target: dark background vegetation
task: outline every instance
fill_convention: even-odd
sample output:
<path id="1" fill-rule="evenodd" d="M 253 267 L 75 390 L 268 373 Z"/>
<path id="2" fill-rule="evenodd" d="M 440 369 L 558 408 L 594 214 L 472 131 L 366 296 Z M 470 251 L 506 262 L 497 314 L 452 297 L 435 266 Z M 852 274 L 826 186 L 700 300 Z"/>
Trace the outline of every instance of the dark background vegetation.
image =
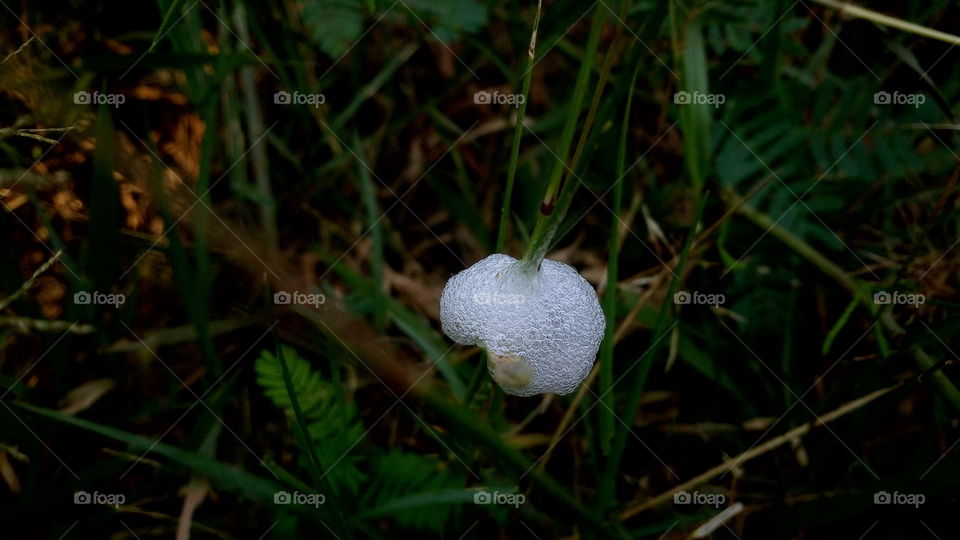
<path id="1" fill-rule="evenodd" d="M 952 538 L 960 463 L 957 453 L 958 242 L 956 105 L 960 94 L 959 48 L 941 40 L 885 27 L 812 1 L 546 1 L 542 9 L 503 251 L 519 257 L 534 226 L 549 178 L 556 170 L 580 187 L 547 256 L 573 264 L 605 298 L 610 333 L 594 375 L 575 395 L 531 398 L 506 397 L 489 381 L 479 349 L 455 346 L 439 330 L 438 301 L 447 278 L 496 250 L 518 109 L 475 102 L 475 92 L 521 93 L 537 3 L 448 0 L 45 2 L 5 0 L 0 11 L 4 60 L 0 64 L 0 479 L 0 538 L 229 538 L 350 537 L 685 538 L 723 509 L 742 502 L 744 508 L 711 534 L 717 538 Z M 869 2 L 865 7 L 944 32 L 960 32 L 956 2 Z M 273 305 L 278 290 L 326 295 L 321 309 Z M 479 490 L 525 494 L 521 507 L 473 504 Z M 126 295 L 120 308 L 74 303 L 78 290 Z M 278 491 L 324 494 L 321 507 L 274 504 Z M 724 497 L 721 506 L 674 504 L 677 488 Z M 274 103 L 280 90 L 325 96 L 322 107 Z M 117 107 L 77 104 L 78 90 L 125 96 Z M 719 307 L 673 302 L 678 291 L 725 295 Z M 875 292 L 925 295 L 920 306 L 875 304 Z M 124 495 L 118 506 L 74 504 L 80 491 Z M 719 107 L 676 104 L 679 91 L 724 96 Z M 878 492 L 924 495 L 921 506 L 874 504 Z M 925 98 L 920 106 L 875 103 L 879 91 Z M 566 125 L 576 127 L 571 152 L 560 151 Z M 591 23 L 599 17 L 597 52 L 590 55 Z"/>

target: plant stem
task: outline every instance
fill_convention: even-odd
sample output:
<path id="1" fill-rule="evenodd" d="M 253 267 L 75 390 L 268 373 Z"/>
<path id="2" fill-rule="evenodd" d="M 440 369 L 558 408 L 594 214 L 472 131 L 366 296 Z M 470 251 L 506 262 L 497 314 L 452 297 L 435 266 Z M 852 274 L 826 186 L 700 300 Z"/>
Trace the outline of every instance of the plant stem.
<path id="1" fill-rule="evenodd" d="M 568 188 L 564 186 L 564 193 L 558 196 L 564 173 L 568 168 L 565 161 L 571 147 L 575 130 L 586 93 L 587 86 L 596 56 L 600 34 L 605 22 L 601 12 L 604 7 L 599 4 L 595 7 L 589 36 L 575 84 L 565 124 L 562 132 L 560 145 L 557 154 L 558 158 L 552 171 L 545 195 L 539 211 L 537 222 L 522 260 L 523 266 L 529 271 L 538 269 L 549 247 L 550 242 L 557 229 L 572 196 L 565 197 Z M 576 185 L 575 180 L 568 180 L 567 185 L 573 184 L 575 189 Z M 577 164 L 571 162 L 570 171 Z"/>
<path id="2" fill-rule="evenodd" d="M 601 345 L 599 359 L 600 364 L 599 381 L 599 388 L 601 399 L 606 406 L 600 409 L 600 444 L 605 453 L 609 451 L 609 444 L 614 432 L 613 394 L 610 390 L 613 385 L 614 372 L 613 368 L 614 334 L 616 319 L 616 298 L 617 294 L 620 221 L 620 212 L 622 207 L 626 146 L 634 86 L 639 72 L 639 62 L 634 69 L 629 88 L 621 128 L 616 167 L 616 180 L 613 189 L 612 216 L 607 267 L 607 280 L 602 301 L 602 305 L 606 322 L 604 339 Z"/>
<path id="3" fill-rule="evenodd" d="M 910 351 L 917 365 L 924 373 L 928 373 L 937 389 L 944 398 L 947 403 L 952 406 L 955 412 L 960 412 L 960 390 L 942 370 L 937 369 L 937 363 L 932 360 L 919 346 L 915 345 L 911 347 Z"/>
<path id="4" fill-rule="evenodd" d="M 523 77 L 521 93 L 523 97 L 517 110 L 516 123 L 515 127 L 503 204 L 501 213 L 495 250 L 496 254 L 502 252 L 505 242 L 507 225 L 509 221 L 512 194 L 515 178 L 527 104 L 531 82 L 534 62 L 538 27 L 541 15 L 542 1 L 538 0 L 537 9 L 533 25 L 528 52 L 528 59 Z"/>
<path id="5" fill-rule="evenodd" d="M 627 404 L 620 418 L 635 418 L 648 372 L 663 343 L 665 335 L 678 323 L 668 324 L 671 301 L 676 291 L 693 246 L 693 240 L 697 233 L 697 229 L 701 222 L 709 192 L 702 194 L 697 206 L 696 217 L 684 243 L 671 283 L 659 312 L 649 348 L 632 367 L 634 371 L 632 384 L 629 391 Z M 597 490 L 597 506 L 602 511 L 606 511 L 612 506 L 615 498 L 615 485 L 621 459 L 626 445 L 629 428 L 625 427 L 616 431 Z"/>
<path id="6" fill-rule="evenodd" d="M 943 32 L 867 9 L 850 3 L 831 0 L 812 0 L 816 3 L 839 10 L 841 14 L 863 19 L 882 25 L 955 45 L 960 45 L 960 36 Z"/>
<path id="7" fill-rule="evenodd" d="M 902 332 L 892 317 L 881 316 L 879 307 L 873 302 L 867 285 L 852 278 L 844 270 L 821 254 L 802 239 L 773 221 L 770 217 L 756 210 L 748 204 L 743 204 L 738 211 L 759 227 L 769 230 L 770 234 L 781 241 L 849 291 L 868 311 L 873 316 L 878 316 L 885 330 L 894 333 Z M 952 381 L 940 371 L 934 371 L 931 376 L 941 397 L 956 410 L 960 412 L 960 391 Z M 925 372 L 932 368 L 935 364 L 918 345 L 914 345 L 910 350 L 921 373 Z M 736 195 L 727 195 L 734 200 L 738 200 Z M 878 332 L 878 338 L 882 339 L 882 332 Z"/>
<path id="8" fill-rule="evenodd" d="M 284 356 L 279 338 L 274 333 L 276 354 L 280 365 L 285 387 L 294 413 L 296 428 L 294 432 L 299 435 L 298 439 L 303 448 L 308 454 L 310 469 L 314 476 L 315 486 L 330 501 L 333 515 L 337 518 L 337 528 L 348 538 L 353 538 L 345 517 L 336 501 L 336 496 L 327 478 L 309 431 L 308 425 L 301 407 L 299 399 L 293 386 L 292 377 Z"/>
<path id="9" fill-rule="evenodd" d="M 866 291 L 840 267 L 801 239 L 780 226 L 768 216 L 758 211 L 748 203 L 743 203 L 739 208 L 739 213 L 764 230 L 769 230 L 770 234 L 779 239 L 789 247 L 827 274 L 855 296 L 872 306 Z M 739 197 L 731 196 L 735 202 L 739 202 Z"/>
<path id="10" fill-rule="evenodd" d="M 58 261 L 63 253 L 63 249 L 60 249 L 49 259 L 36 270 L 33 273 L 29 279 L 21 285 L 19 289 L 6 298 L 0 300 L 0 310 L 4 309 L 12 303 L 24 295 L 30 287 L 34 284 L 38 277 L 49 269 L 52 265 Z"/>

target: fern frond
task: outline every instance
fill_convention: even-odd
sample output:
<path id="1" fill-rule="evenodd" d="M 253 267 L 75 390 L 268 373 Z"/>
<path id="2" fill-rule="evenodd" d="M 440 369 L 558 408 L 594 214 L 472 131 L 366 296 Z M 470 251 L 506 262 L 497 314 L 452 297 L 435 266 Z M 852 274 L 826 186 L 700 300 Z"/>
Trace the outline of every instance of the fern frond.
<path id="1" fill-rule="evenodd" d="M 331 382 L 323 378 L 319 372 L 313 370 L 308 361 L 303 358 L 292 348 L 284 345 L 282 350 L 289 369 L 294 391 L 299 399 L 302 410 L 309 423 L 307 430 L 323 465 L 326 469 L 332 488 L 338 493 L 349 492 L 355 494 L 366 476 L 359 468 L 364 458 L 354 452 L 365 431 L 355 404 L 339 399 Z M 273 352 L 265 349 L 261 353 L 256 363 L 257 381 L 268 398 L 289 417 L 293 418 L 292 406 L 286 389 L 280 364 Z"/>
<path id="2" fill-rule="evenodd" d="M 364 507 L 369 508 L 378 508 L 386 506 L 392 501 L 418 494 L 434 492 L 465 487 L 465 477 L 448 469 L 443 463 L 424 455 L 408 453 L 395 449 L 381 456 L 373 464 L 372 476 L 373 480 L 365 491 Z M 459 504 L 438 504 L 430 507 L 428 511 L 411 512 L 405 511 L 391 513 L 398 526 L 441 533 L 448 522 L 457 517 L 460 509 Z"/>

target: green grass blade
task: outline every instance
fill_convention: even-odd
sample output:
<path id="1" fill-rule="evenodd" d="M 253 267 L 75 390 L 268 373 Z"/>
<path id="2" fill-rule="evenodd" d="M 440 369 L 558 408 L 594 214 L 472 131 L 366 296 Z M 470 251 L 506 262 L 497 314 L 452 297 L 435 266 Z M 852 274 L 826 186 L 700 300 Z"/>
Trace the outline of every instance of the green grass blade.
<path id="1" fill-rule="evenodd" d="M 821 351 L 823 355 L 827 355 L 834 341 L 839 333 L 845 326 L 855 309 L 859 304 L 859 302 L 855 297 L 848 305 L 837 321 L 828 333 L 824 341 Z"/>
<path id="2" fill-rule="evenodd" d="M 178 12 L 178 8 L 182 5 L 183 0 L 173 0 L 165 12 L 160 26 L 157 30 L 156 34 L 149 47 L 147 52 L 152 52 L 155 47 L 168 32 L 172 25 L 175 24 L 174 15 Z"/>
<path id="3" fill-rule="evenodd" d="M 93 166 L 90 217 L 90 233 L 92 240 L 82 264 L 87 277 L 91 279 L 96 290 L 109 291 L 115 281 L 116 258 L 122 214 L 118 185 L 114 177 L 116 148 L 112 117 L 109 106 L 104 104 L 99 106 L 95 129 L 96 147 L 93 158 Z"/>
<path id="4" fill-rule="evenodd" d="M 459 375 L 449 361 L 451 347 L 446 346 L 446 342 L 421 318 L 398 302 L 390 302 L 388 306 L 390 317 L 403 333 L 416 342 L 433 362 L 437 369 L 450 386 L 450 390 L 458 400 L 463 401 L 466 396 L 466 389 Z"/>
<path id="5" fill-rule="evenodd" d="M 154 439 L 134 434 L 56 411 L 24 402 L 10 402 L 14 405 L 44 417 L 98 434 L 124 443 L 137 451 L 145 451 L 165 457 L 195 472 L 208 477 L 217 485 L 252 501 L 257 501 L 265 505 L 273 505 L 275 493 L 282 490 L 284 486 L 273 481 L 253 474 L 239 467 L 225 464 L 211 457 L 154 440 Z M 321 518 L 327 518 L 328 509 L 321 506 L 318 512 L 312 506 L 296 505 L 288 505 L 289 509 L 316 522 Z"/>
<path id="6" fill-rule="evenodd" d="M 557 158 L 554 163 L 535 227 L 523 257 L 523 261 L 532 268 L 538 268 L 549 247 L 550 241 L 565 213 L 566 208 L 578 183 L 571 178 L 564 187 L 564 196 L 569 192 L 569 197 L 558 197 L 562 180 L 567 170 L 567 161 L 580 114 L 587 92 L 587 86 L 595 61 L 600 34 L 606 20 L 603 14 L 606 8 L 598 4 L 593 11 L 591 27 L 569 105 L 559 144 L 556 149 Z"/>
<path id="7" fill-rule="evenodd" d="M 634 418 L 638 407 L 648 372 L 664 341 L 663 337 L 673 325 L 669 325 L 669 314 L 673 296 L 676 291 L 693 244 L 693 239 L 701 222 L 707 198 L 706 194 L 701 197 L 698 204 L 695 221 L 688 234 L 670 285 L 660 310 L 649 350 L 644 353 L 633 368 L 634 372 L 633 380 L 628 396 L 628 402 L 620 418 Z M 598 503 L 601 511 L 606 511 L 613 502 L 616 478 L 619 471 L 620 460 L 626 445 L 628 429 L 622 425 L 615 434 L 598 489 Z"/>
<path id="8" fill-rule="evenodd" d="M 405 307 L 399 302 L 387 296 L 383 296 L 387 316 L 398 328 L 418 345 L 431 360 L 449 385 L 451 391 L 459 401 L 463 401 L 466 395 L 466 389 L 462 380 L 453 365 L 449 363 L 448 354 L 451 349 L 440 335 L 421 317 Z M 370 292 L 374 285 L 363 276 L 343 264 L 334 265 L 334 271 L 344 279 L 353 290 L 365 294 L 377 294 Z M 320 252 L 328 263 L 333 263 L 336 259 L 331 254 Z"/>
<path id="9" fill-rule="evenodd" d="M 374 183 L 366 162 L 365 153 L 358 135 L 354 132 L 353 141 L 353 152 L 357 158 L 357 170 L 360 181 L 359 185 L 363 202 L 366 209 L 366 225 L 370 231 L 373 243 L 370 259 L 372 288 L 374 307 L 374 322 L 378 329 L 383 329 L 386 310 L 386 296 L 383 290 L 384 278 L 384 239 L 380 216 L 380 209 L 377 203 Z"/>
<path id="10" fill-rule="evenodd" d="M 279 339 L 276 339 L 276 353 L 282 372 L 285 385 L 295 417 L 297 429 L 294 430 L 302 448 L 308 454 L 311 471 L 313 473 L 317 488 L 326 496 L 326 500 L 332 508 L 332 512 L 337 519 L 336 523 L 337 527 L 347 538 L 351 538 L 351 534 L 345 518 L 341 511 L 327 478 L 310 436 L 307 422 L 300 405 L 299 399 L 294 389 L 289 369 L 282 350 Z"/>
<path id="11" fill-rule="evenodd" d="M 675 63 L 682 67 L 679 88 L 679 92 L 686 92 L 688 96 L 693 96 L 697 93 L 704 95 L 709 93 L 705 48 L 700 17 L 694 16 L 689 20 L 681 20 L 682 15 L 678 0 L 670 0 L 670 23 Z M 703 188 L 711 165 L 709 155 L 709 133 L 711 116 L 710 105 L 689 100 L 684 104 L 678 104 L 680 123 L 684 140 L 684 160 L 695 194 Z"/>
<path id="12" fill-rule="evenodd" d="M 641 65 L 637 64 L 633 71 L 627 96 L 618 147 L 615 182 L 613 192 L 611 229 L 609 243 L 609 251 L 607 265 L 607 283 L 602 300 L 602 306 L 606 322 L 605 334 L 599 353 L 600 368 L 599 377 L 599 391 L 605 406 L 600 408 L 600 421 L 599 426 L 601 447 L 605 454 L 609 451 L 614 429 L 614 396 L 611 390 L 614 378 L 613 362 L 614 342 L 614 335 L 616 327 L 616 303 L 620 241 L 620 216 L 623 197 L 627 139 L 634 88 Z"/>
<path id="13" fill-rule="evenodd" d="M 331 121 L 330 128 L 333 132 L 340 132 L 347 122 L 351 120 L 365 101 L 375 94 L 416 51 L 419 46 L 414 43 L 406 46 L 388 60 L 381 71 L 368 83 L 355 93 L 354 98 L 343 108 L 341 113 Z"/>
<path id="14" fill-rule="evenodd" d="M 520 143 L 523 133 L 524 121 L 534 65 L 537 33 L 541 14 L 542 1 L 538 0 L 536 13 L 533 25 L 528 53 L 528 59 L 523 79 L 521 92 L 523 99 L 520 103 L 517 113 L 507 179 L 498 230 L 495 252 L 502 253 L 506 239 L 506 231 L 510 216 L 511 201 L 519 153 Z"/>
<path id="15" fill-rule="evenodd" d="M 473 488 L 453 488 L 449 489 L 432 490 L 406 495 L 391 500 L 379 506 L 363 511 L 358 515 L 362 518 L 375 518 L 401 512 L 422 511 L 428 511 L 431 506 L 442 504 L 456 504 L 473 503 L 477 490 Z M 484 488 L 490 491 L 497 491 L 501 493 L 509 493 L 516 490 L 516 486 L 491 486 Z"/>

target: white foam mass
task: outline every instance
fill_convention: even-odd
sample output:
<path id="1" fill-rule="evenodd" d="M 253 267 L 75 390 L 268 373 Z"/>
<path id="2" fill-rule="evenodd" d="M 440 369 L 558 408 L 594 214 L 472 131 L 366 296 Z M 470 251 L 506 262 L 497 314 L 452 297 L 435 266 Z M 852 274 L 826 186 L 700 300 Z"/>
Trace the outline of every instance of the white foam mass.
<path id="1" fill-rule="evenodd" d="M 539 271 L 524 269 L 516 259 L 504 254 L 493 254 L 454 276 L 446 284 L 441 297 L 440 312 L 442 331 L 458 343 L 486 348 L 490 373 L 508 394 L 528 396 L 544 393 L 566 394 L 574 390 L 588 375 L 594 363 L 605 328 L 605 320 L 593 287 L 572 267 L 559 261 L 543 260 Z"/>

